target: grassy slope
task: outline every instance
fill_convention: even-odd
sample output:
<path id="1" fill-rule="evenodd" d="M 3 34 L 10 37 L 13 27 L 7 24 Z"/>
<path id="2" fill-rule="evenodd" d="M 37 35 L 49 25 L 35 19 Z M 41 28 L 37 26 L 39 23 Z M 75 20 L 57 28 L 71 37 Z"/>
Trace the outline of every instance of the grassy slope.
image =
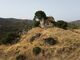
<path id="1" fill-rule="evenodd" d="M 21 36 L 23 37 L 21 39 L 19 43 L 18 41 L 18 43 L 11 46 L 7 46 L 3 45 L 0 46 L 0 59 L 5 60 L 16 60 L 16 56 L 20 55 L 21 54 L 25 55 L 26 56 L 26 60 L 80 60 L 80 33 L 76 33 L 75 31 L 80 32 L 80 30 L 76 30 L 72 31 L 68 30 L 64 30 L 59 28 L 53 28 L 43 29 L 36 27 L 38 28 L 34 28 L 27 33 Z M 52 46 L 44 43 L 44 38 L 48 38 L 46 37 L 53 37 L 58 43 Z M 36 47 L 34 46 L 38 46 L 42 48 L 42 52 L 37 56 L 34 56 L 33 52 L 32 51 L 33 47 Z M 38 39 L 37 37 L 36 40 L 34 42 L 30 43 L 29 41 L 31 37 L 35 34 L 37 33 L 41 33 L 41 35 Z M 44 54 L 43 52 L 44 49 Z"/>

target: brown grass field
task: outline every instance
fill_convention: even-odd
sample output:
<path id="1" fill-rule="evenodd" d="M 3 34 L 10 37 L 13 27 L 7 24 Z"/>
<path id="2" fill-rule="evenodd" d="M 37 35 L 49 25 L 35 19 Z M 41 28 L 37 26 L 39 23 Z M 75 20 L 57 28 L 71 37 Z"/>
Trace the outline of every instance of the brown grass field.
<path id="1" fill-rule="evenodd" d="M 6 46 L 8 45 L 0 45 L 0 60 L 18 60 L 17 57 L 17 56 L 21 55 L 25 56 L 25 59 L 23 60 L 80 60 L 80 29 L 69 30 L 65 30 L 60 28 L 52 28 L 44 29 L 37 27 L 38 28 L 34 28 L 29 31 L 23 35 L 22 34 L 20 41 L 18 43 L 11 45 Z M 49 38 L 47 37 L 51 37 L 54 38 L 57 42 L 56 44 L 52 45 L 46 44 L 44 41 L 44 39 Z M 33 50 L 34 47 L 39 47 L 41 48 L 41 52 L 37 55 L 34 55 L 32 50 Z M 36 39 L 32 42 L 30 42 L 31 37 L 39 33 L 41 34 L 39 37 L 35 38 Z"/>

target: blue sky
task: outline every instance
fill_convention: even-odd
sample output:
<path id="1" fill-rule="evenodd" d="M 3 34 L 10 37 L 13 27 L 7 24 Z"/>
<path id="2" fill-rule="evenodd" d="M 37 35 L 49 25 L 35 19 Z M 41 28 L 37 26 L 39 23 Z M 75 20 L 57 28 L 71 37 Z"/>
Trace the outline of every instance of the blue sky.
<path id="1" fill-rule="evenodd" d="M 33 19 L 34 15 L 35 12 L 39 10 L 41 10 L 46 11 L 44 12 L 48 15 L 46 16 L 52 16 L 56 19 L 54 20 L 62 20 L 60 19 L 67 21 L 79 20 L 80 18 L 80 0 L 0 0 L 0 17 L 9 18 L 20 18 L 24 19 L 22 18 L 29 19 Z"/>

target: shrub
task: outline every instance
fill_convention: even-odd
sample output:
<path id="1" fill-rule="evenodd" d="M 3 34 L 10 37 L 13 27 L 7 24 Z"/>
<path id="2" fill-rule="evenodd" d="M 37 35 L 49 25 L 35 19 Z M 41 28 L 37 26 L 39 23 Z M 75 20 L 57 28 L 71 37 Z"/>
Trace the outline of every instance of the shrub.
<path id="1" fill-rule="evenodd" d="M 20 55 L 16 57 L 16 60 L 26 60 L 26 57 L 24 55 Z"/>
<path id="2" fill-rule="evenodd" d="M 7 33 L 7 36 L 3 38 L 0 42 L 0 44 L 11 44 L 15 43 L 20 39 L 17 39 L 21 37 L 20 36 L 18 33 L 9 32 L 11 33 Z"/>
<path id="3" fill-rule="evenodd" d="M 49 38 L 44 39 L 46 44 L 53 45 L 54 45 L 58 42 L 53 38 L 49 37 Z"/>
<path id="4" fill-rule="evenodd" d="M 39 27 L 40 22 L 38 21 L 34 21 L 34 25 L 33 23 L 34 27 Z"/>
<path id="5" fill-rule="evenodd" d="M 68 23 L 64 21 L 61 20 L 56 22 L 56 26 L 60 28 L 67 29 L 68 25 Z"/>
<path id="6" fill-rule="evenodd" d="M 32 42 L 37 38 L 41 36 L 41 33 L 39 33 L 35 34 L 35 35 L 31 37 L 30 42 Z"/>
<path id="7" fill-rule="evenodd" d="M 41 48 L 39 47 L 34 47 L 33 49 L 33 53 L 34 55 L 38 55 L 41 51 Z"/>

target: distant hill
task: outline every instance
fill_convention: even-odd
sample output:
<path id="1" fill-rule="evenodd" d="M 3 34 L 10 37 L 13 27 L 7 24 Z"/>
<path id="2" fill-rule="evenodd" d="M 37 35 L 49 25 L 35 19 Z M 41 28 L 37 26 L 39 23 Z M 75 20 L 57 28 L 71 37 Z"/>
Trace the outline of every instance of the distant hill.
<path id="1" fill-rule="evenodd" d="M 12 32 L 22 32 L 23 30 L 27 30 L 26 31 L 31 28 L 33 22 L 31 21 L 33 20 L 26 19 L 22 19 L 10 18 L 0 18 L 0 40 L 4 37 L 5 37 L 7 33 Z"/>
<path id="2" fill-rule="evenodd" d="M 73 21 L 69 23 L 74 24 L 78 26 L 79 28 L 80 26 L 80 20 L 75 20 L 77 21 Z"/>
<path id="3" fill-rule="evenodd" d="M 73 21 L 70 23 L 79 24 L 80 24 L 80 20 L 75 20 L 77 21 Z"/>
<path id="4" fill-rule="evenodd" d="M 75 20 L 77 21 L 73 21 L 69 22 L 69 27 L 72 28 L 80 28 L 80 20 Z"/>

